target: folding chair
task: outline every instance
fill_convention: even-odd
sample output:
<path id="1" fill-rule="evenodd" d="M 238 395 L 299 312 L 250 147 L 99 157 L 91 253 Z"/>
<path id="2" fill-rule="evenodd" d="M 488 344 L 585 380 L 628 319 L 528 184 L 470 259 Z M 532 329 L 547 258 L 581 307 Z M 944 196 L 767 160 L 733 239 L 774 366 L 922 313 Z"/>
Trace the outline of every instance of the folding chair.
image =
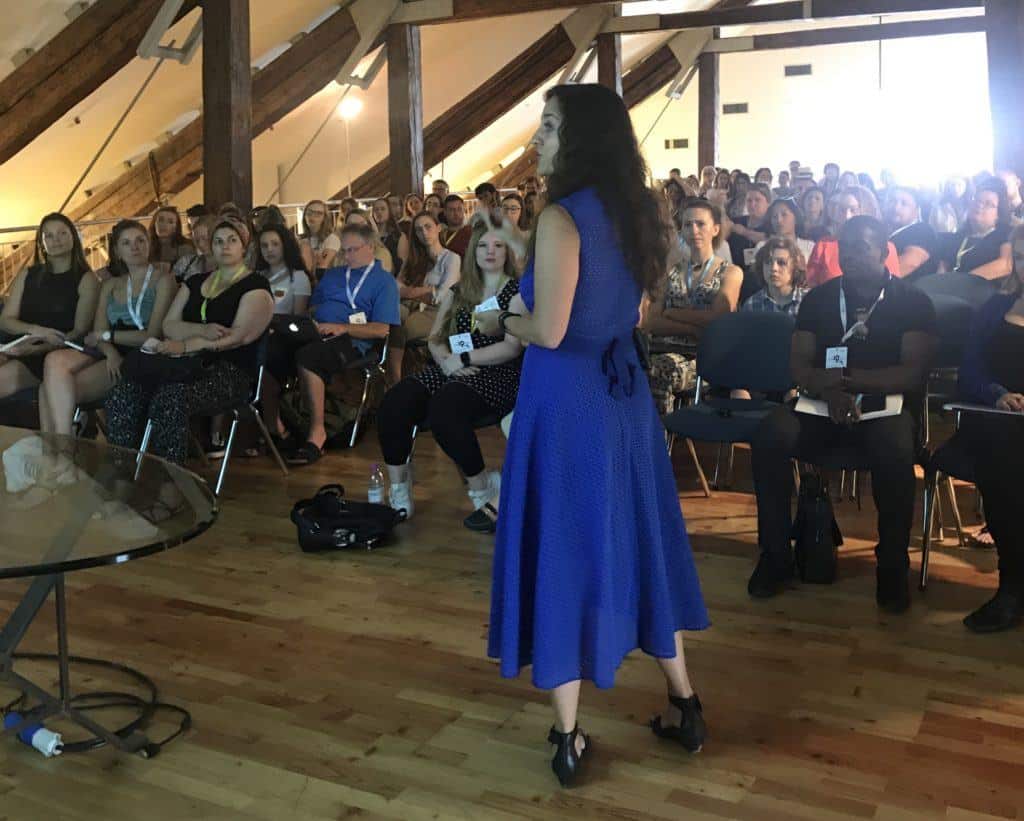
<path id="1" fill-rule="evenodd" d="M 257 354 L 258 370 L 252 393 L 245 399 L 236 403 L 204 413 L 206 415 L 230 414 L 232 418 L 223 458 L 219 469 L 214 491 L 214 496 L 219 496 L 226 474 L 233 448 L 237 427 L 244 416 L 255 421 L 272 455 L 286 478 L 290 474 L 262 419 L 260 408 L 260 397 L 263 381 L 269 334 L 265 333 L 261 338 Z M 138 464 L 147 451 L 153 428 L 153 419 L 147 419 L 138 458 Z"/>
<path id="2" fill-rule="evenodd" d="M 693 405 L 673 411 L 663 419 L 668 433 L 685 438 L 692 448 L 692 440 L 722 443 L 750 442 L 759 424 L 779 403 L 770 399 L 702 398 L 701 393 L 705 380 L 716 388 L 740 388 L 760 393 L 782 395 L 791 388 L 790 351 L 794 321 L 787 314 L 753 313 L 730 313 L 717 318 L 704 331 L 697 348 L 697 383 Z M 706 495 L 711 495 L 703 480 Z"/>
<path id="3" fill-rule="evenodd" d="M 374 377 L 385 377 L 389 342 L 386 337 L 382 342 L 375 344 L 365 356 L 347 365 L 346 370 L 362 369 L 364 373 L 364 384 L 360 404 L 353 425 L 349 446 L 354 448 L 359 429 L 365 415 L 370 385 Z"/>

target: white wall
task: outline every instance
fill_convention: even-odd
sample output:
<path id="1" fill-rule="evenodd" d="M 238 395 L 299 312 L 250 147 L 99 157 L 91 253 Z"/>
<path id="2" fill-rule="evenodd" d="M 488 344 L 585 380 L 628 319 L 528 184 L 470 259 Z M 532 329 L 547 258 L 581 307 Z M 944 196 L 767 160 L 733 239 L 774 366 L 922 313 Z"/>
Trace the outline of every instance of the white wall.
<path id="1" fill-rule="evenodd" d="M 984 34 L 962 35 L 883 41 L 881 55 L 882 84 L 879 90 L 879 47 L 877 42 L 787 50 L 723 54 L 720 61 L 720 91 L 722 104 L 747 102 L 750 113 L 721 116 L 719 165 L 753 171 L 764 164 L 777 171 L 796 158 L 820 175 L 824 163 L 834 159 L 845 169 L 868 172 L 877 178 L 882 167 L 892 167 L 906 183 L 932 184 L 949 173 L 973 173 L 990 165 L 992 152 Z M 672 103 L 645 144 L 645 153 L 656 177 L 665 177 L 672 166 L 697 173 L 697 80 L 696 76 L 683 99 Z M 660 93 L 634 109 L 633 122 L 641 139 L 667 100 Z M 811 76 L 784 77 L 784 65 L 811 63 Z M 663 141 L 674 137 L 690 139 L 689 149 L 665 151 Z"/>

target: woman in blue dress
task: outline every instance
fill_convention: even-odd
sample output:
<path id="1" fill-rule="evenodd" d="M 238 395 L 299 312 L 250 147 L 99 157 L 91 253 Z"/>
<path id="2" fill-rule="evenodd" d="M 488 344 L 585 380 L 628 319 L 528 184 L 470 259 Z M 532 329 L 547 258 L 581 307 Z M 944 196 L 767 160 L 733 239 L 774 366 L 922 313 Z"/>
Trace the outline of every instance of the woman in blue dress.
<path id="1" fill-rule="evenodd" d="M 551 690 L 555 719 L 548 741 L 557 747 L 551 766 L 564 787 L 572 784 L 591 745 L 576 721 L 581 680 L 609 688 L 624 657 L 637 647 L 657 659 L 668 685 L 669 708 L 650 725 L 657 735 L 676 740 L 693 753 L 701 748 L 705 732 L 700 704 L 690 684 L 683 655 L 682 630 L 704 630 L 709 624 L 681 513 L 663 432 L 633 340 L 642 293 L 655 291 L 665 278 L 670 234 L 658 198 L 645 184 L 647 174 L 626 109 L 618 95 L 599 85 L 565 85 L 550 89 L 533 144 L 538 153 L 540 172 L 548 177 L 548 205 L 540 214 L 531 259 L 522 279 L 520 310 L 478 314 L 478 325 L 487 333 L 507 332 L 528 343 L 504 466 L 500 495 L 488 653 L 501 660 L 502 676 L 512 677 L 531 664 L 533 685 Z"/>

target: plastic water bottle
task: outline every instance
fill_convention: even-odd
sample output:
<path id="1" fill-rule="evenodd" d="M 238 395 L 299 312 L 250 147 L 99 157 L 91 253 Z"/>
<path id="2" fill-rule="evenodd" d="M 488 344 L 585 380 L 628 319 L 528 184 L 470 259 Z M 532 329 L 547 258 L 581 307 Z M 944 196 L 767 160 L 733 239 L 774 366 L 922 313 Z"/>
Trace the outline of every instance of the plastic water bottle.
<path id="1" fill-rule="evenodd" d="M 28 725 L 18 732 L 18 737 L 23 743 L 36 749 L 46 757 L 50 757 L 61 754 L 63 744 L 61 735 L 48 730 L 40 723 Z M 10 712 L 4 718 L 4 728 L 9 729 L 20 724 L 24 720 L 20 713 Z"/>
<path id="2" fill-rule="evenodd" d="M 385 494 L 385 477 L 382 469 L 379 464 L 373 464 L 368 487 L 368 502 L 375 504 L 384 504 Z"/>

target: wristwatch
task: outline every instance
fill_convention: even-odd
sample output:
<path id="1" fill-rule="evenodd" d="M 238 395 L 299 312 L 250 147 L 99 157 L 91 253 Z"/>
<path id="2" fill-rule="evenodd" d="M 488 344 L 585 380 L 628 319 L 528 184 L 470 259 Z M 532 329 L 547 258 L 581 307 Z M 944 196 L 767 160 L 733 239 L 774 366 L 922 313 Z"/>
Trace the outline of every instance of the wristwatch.
<path id="1" fill-rule="evenodd" d="M 464 367 L 470 367 L 471 365 L 470 353 L 467 351 L 465 351 L 460 354 L 460 361 Z"/>
<path id="2" fill-rule="evenodd" d="M 106 342 L 112 342 L 113 336 L 112 331 L 106 329 L 100 336 L 101 341 Z"/>

